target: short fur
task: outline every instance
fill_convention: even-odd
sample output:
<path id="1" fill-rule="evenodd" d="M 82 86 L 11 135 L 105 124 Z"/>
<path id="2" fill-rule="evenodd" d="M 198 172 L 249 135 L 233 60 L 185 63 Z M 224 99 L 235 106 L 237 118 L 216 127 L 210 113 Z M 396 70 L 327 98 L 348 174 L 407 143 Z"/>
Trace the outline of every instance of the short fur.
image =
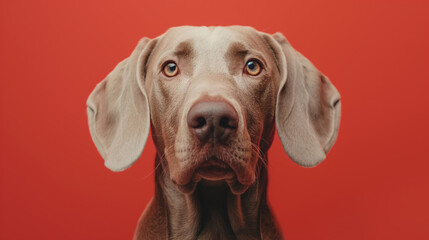
<path id="1" fill-rule="evenodd" d="M 249 27 L 234 26 L 228 27 L 185 27 L 171 28 L 164 34 L 154 39 L 143 38 L 130 57 L 121 62 L 95 89 L 89 97 L 87 104 L 90 132 L 97 149 L 105 160 L 105 166 L 114 171 L 121 171 L 131 166 L 140 156 L 151 128 L 153 140 L 157 149 L 155 183 L 155 195 L 140 218 L 134 239 L 283 239 L 282 235 L 270 211 L 266 198 L 267 175 L 267 152 L 272 142 L 276 126 L 282 145 L 291 159 L 301 166 L 312 167 L 321 162 L 336 140 L 340 119 L 340 95 L 328 79 L 313 66 L 309 60 L 293 49 L 284 36 L 279 33 L 272 35 L 259 32 Z M 202 101 L 225 101 L 233 107 L 238 116 L 238 129 L 224 142 L 213 145 L 202 145 L 189 129 L 186 120 L 187 114 L 194 104 Z M 197 173 L 200 165 L 212 156 L 223 161 L 234 171 L 234 177 L 215 182 L 202 179 Z M 258 76 L 250 76 L 243 71 L 246 61 L 254 58 L 259 59 L 264 67 Z M 162 65 L 168 60 L 174 60 L 181 71 L 177 76 L 169 78 L 162 74 Z"/>

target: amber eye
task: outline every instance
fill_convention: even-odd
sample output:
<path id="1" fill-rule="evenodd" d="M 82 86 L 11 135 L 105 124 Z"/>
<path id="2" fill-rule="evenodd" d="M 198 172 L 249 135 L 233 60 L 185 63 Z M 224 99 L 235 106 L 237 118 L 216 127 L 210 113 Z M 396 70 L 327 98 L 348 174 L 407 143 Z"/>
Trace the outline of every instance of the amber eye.
<path id="1" fill-rule="evenodd" d="M 172 77 L 177 75 L 179 71 L 178 67 L 175 62 L 174 62 L 171 61 L 164 64 L 163 71 L 164 75 L 168 77 Z"/>
<path id="2" fill-rule="evenodd" d="M 252 59 L 248 61 L 247 62 L 245 68 L 245 72 L 250 75 L 254 76 L 258 75 L 261 71 L 262 69 L 261 65 L 258 60 Z"/>

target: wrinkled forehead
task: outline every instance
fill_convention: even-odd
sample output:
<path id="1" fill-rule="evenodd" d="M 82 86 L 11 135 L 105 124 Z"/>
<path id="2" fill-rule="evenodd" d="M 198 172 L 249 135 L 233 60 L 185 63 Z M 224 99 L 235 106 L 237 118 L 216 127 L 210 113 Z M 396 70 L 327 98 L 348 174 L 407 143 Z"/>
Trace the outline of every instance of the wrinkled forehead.
<path id="1" fill-rule="evenodd" d="M 172 57 L 192 59 L 200 65 L 207 67 L 213 67 L 217 71 L 228 69 L 225 64 L 228 57 L 251 55 L 263 58 L 263 56 L 270 53 L 263 39 L 257 31 L 249 27 L 234 26 L 230 27 L 186 27 L 178 27 L 169 29 L 165 34 L 161 36 L 157 45 L 156 57 L 161 61 L 171 60 Z"/>

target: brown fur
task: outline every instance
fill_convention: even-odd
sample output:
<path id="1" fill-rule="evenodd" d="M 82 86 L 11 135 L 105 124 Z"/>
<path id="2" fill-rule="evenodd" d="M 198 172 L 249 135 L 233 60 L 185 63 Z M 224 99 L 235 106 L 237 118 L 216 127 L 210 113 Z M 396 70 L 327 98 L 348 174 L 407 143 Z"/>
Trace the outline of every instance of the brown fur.
<path id="1" fill-rule="evenodd" d="M 281 34 L 268 35 L 247 27 L 234 26 L 230 27 L 182 27 L 170 29 L 167 33 L 153 40 L 143 39 L 130 57 L 120 64 L 94 91 L 88 99 L 88 112 L 91 134 L 98 149 L 106 162 L 106 166 L 115 171 L 120 171 L 130 166 L 136 161 L 144 146 L 150 125 L 157 152 L 155 181 L 155 195 L 140 218 L 134 239 L 282 239 L 282 235 L 270 211 L 266 196 L 267 178 L 267 152 L 272 142 L 276 125 L 284 148 L 292 160 L 303 166 L 314 166 L 324 159 L 326 154 L 332 146 L 337 136 L 340 114 L 339 94 L 333 85 L 305 58 L 293 49 Z M 195 137 L 186 122 L 186 115 L 194 105 L 202 101 L 223 101 L 231 105 L 238 115 L 238 128 L 224 141 L 213 144 L 204 144 Z M 199 174 L 199 166 L 211 157 L 218 158 L 231 168 L 234 176 L 217 181 L 207 180 Z M 262 73 L 252 76 L 243 71 L 248 59 L 258 59 L 263 65 Z M 176 77 L 166 77 L 162 72 L 165 61 L 175 61 L 180 71 Z"/>

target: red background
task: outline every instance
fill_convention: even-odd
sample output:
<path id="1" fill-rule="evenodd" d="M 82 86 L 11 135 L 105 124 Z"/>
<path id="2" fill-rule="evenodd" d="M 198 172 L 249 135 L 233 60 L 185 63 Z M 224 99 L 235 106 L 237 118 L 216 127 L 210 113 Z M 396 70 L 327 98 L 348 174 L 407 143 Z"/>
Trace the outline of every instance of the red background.
<path id="1" fill-rule="evenodd" d="M 249 1 L 151 1 L 28 1 L 16 0 L 0 2 L 0 79 L 1 83 L 0 142 L 0 239 L 131 239 L 138 219 L 153 193 L 153 162 L 155 151 L 150 140 L 140 160 L 130 170 L 116 174 L 106 169 L 89 135 L 85 101 L 95 85 L 107 75 L 119 61 L 129 56 L 141 37 L 156 37 L 173 25 L 250 25 L 266 33 L 283 32 L 294 46 L 306 56 L 331 79 L 342 95 L 342 116 L 338 140 L 325 162 L 313 169 L 301 168 L 288 159 L 277 137 L 270 151 L 269 199 L 287 239 L 357 239 L 429 239 L 429 158 L 427 154 L 429 129 L 429 32 L 428 1 L 347 1 L 341 0 Z"/>

